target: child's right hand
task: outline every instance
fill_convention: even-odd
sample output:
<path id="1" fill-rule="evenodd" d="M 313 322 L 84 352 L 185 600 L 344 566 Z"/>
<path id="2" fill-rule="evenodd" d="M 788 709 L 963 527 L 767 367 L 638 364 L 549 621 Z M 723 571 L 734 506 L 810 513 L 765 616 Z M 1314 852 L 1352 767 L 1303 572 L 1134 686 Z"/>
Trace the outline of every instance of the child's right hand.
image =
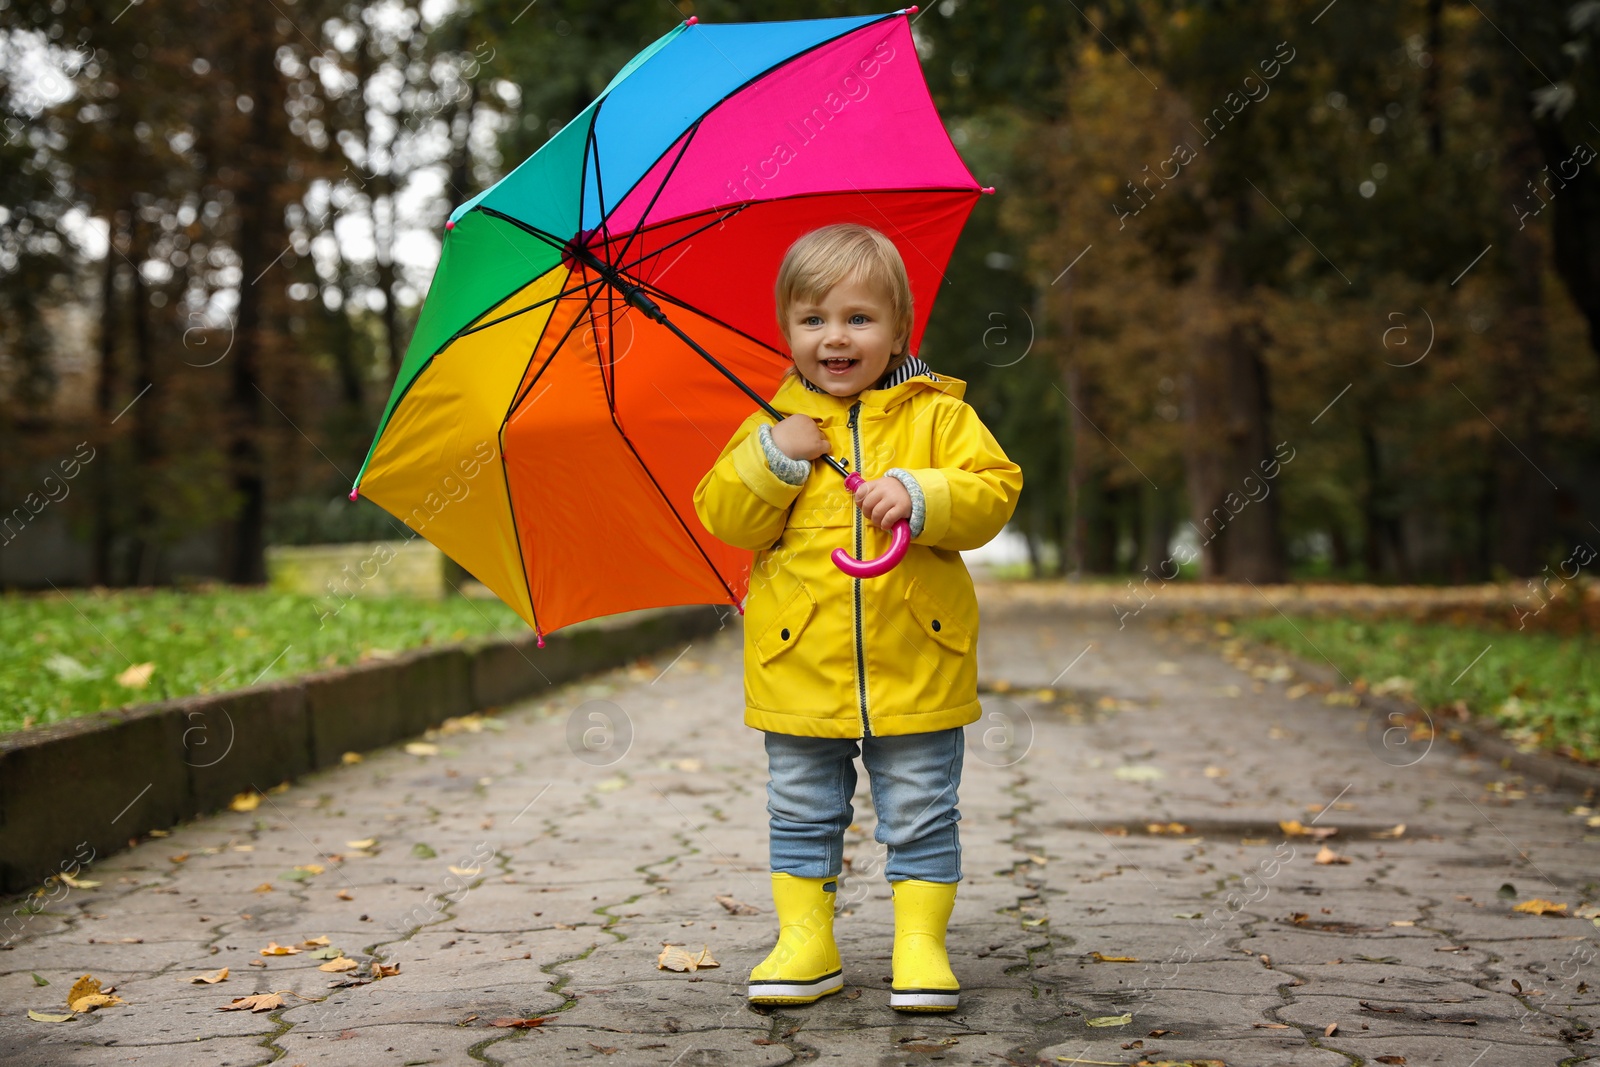
<path id="1" fill-rule="evenodd" d="M 797 413 L 787 417 L 773 427 L 771 434 L 773 442 L 783 453 L 793 459 L 813 460 L 830 450 L 830 443 L 821 430 L 818 422 L 812 417 Z"/>

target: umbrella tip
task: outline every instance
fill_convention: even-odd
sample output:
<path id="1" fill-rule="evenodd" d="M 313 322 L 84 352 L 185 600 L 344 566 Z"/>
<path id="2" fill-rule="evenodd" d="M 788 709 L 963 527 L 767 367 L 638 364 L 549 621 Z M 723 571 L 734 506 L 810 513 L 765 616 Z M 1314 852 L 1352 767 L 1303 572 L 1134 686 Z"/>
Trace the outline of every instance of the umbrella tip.
<path id="1" fill-rule="evenodd" d="M 453 231 L 456 225 L 453 220 L 447 220 L 444 227 L 446 231 Z"/>
<path id="2" fill-rule="evenodd" d="M 353 487 L 349 494 L 349 498 L 352 502 L 358 498 L 359 486 Z"/>
<path id="3" fill-rule="evenodd" d="M 689 16 L 685 21 L 685 25 L 690 25 L 688 26 L 696 25 L 699 21 L 697 16 Z"/>
<path id="4" fill-rule="evenodd" d="M 981 187 L 979 191 L 983 194 L 992 195 L 996 192 L 995 187 L 990 186 L 988 187 Z"/>
<path id="5" fill-rule="evenodd" d="M 536 628 L 536 633 L 537 647 L 544 648 L 545 644 L 541 631 Z"/>
<path id="6" fill-rule="evenodd" d="M 913 5 L 903 10 L 905 14 L 915 14 L 919 9 L 917 5 Z"/>

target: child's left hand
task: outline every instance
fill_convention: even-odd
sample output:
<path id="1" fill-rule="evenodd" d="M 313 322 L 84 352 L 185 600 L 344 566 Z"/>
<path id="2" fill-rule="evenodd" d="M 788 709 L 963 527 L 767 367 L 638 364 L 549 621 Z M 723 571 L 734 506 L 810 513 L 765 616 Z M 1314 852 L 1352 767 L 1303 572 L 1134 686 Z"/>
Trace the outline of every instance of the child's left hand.
<path id="1" fill-rule="evenodd" d="M 888 476 L 863 482 L 856 490 L 854 498 L 866 519 L 883 529 L 890 530 L 899 520 L 909 520 L 912 510 L 911 498 L 905 486 L 896 478 Z"/>

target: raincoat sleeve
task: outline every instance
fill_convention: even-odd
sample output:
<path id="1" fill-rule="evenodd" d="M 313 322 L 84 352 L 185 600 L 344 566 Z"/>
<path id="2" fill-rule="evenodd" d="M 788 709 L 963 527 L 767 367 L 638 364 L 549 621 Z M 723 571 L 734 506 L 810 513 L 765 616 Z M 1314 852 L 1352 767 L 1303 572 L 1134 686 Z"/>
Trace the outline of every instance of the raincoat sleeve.
<path id="1" fill-rule="evenodd" d="M 936 424 L 933 452 L 938 467 L 907 469 L 921 487 L 925 501 L 922 531 L 912 538 L 912 543 L 948 550 L 972 550 L 987 543 L 1000 533 L 1015 511 L 1023 481 L 1021 468 L 1009 459 L 971 405 L 960 400 L 950 405 Z"/>
<path id="2" fill-rule="evenodd" d="M 760 412 L 743 422 L 697 487 L 693 499 L 696 514 L 709 533 L 731 546 L 755 550 L 768 548 L 781 536 L 788 520 L 789 511 L 805 483 L 792 484 L 781 479 L 771 468 L 762 447 L 758 429 L 765 422 Z"/>

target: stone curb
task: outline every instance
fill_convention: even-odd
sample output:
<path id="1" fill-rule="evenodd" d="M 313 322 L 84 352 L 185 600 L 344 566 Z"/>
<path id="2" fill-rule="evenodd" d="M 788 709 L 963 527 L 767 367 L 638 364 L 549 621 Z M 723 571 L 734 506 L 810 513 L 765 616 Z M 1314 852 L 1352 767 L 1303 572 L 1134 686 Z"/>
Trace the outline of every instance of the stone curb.
<path id="1" fill-rule="evenodd" d="M 339 668 L 245 689 L 111 710 L 0 738 L 0 894 L 31 890 L 59 869 L 75 871 L 87 848 L 98 858 L 126 847 L 130 839 L 227 806 L 234 795 L 339 764 L 345 752 L 371 750 L 420 734 L 446 719 L 526 698 L 546 688 L 620 665 L 719 628 L 724 608 L 693 606 L 632 612 L 557 631 L 540 650 L 531 634 L 510 640 L 483 640 L 404 653 L 390 660 Z"/>

